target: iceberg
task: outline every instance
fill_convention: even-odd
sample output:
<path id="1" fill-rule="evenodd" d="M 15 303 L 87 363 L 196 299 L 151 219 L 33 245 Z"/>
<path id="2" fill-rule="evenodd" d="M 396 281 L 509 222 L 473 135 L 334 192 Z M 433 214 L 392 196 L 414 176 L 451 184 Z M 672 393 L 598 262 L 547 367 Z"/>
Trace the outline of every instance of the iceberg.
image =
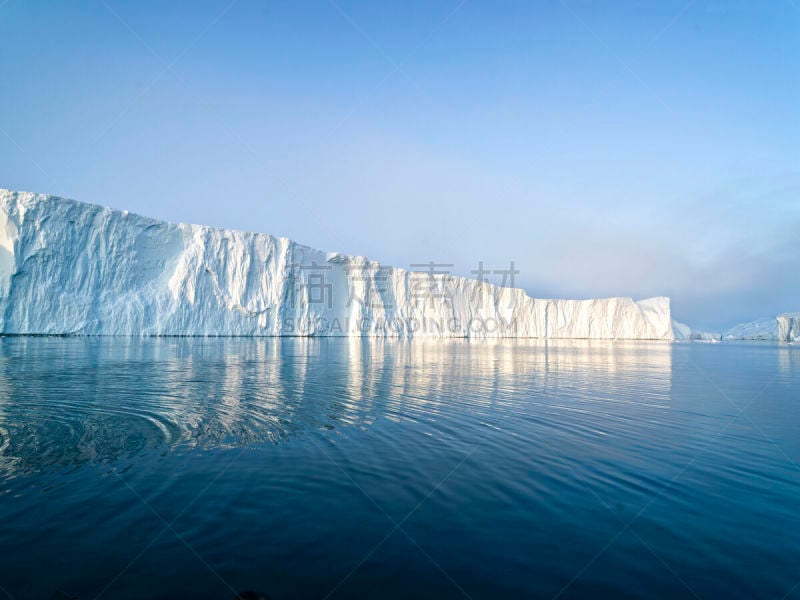
<path id="1" fill-rule="evenodd" d="M 714 343 L 718 342 L 722 340 L 722 334 L 714 332 L 692 331 L 689 339 L 693 341 L 711 342 Z"/>
<path id="2" fill-rule="evenodd" d="M 689 325 L 673 320 L 672 323 L 673 334 L 676 341 L 691 341 L 714 342 L 718 342 L 722 340 L 722 335 L 718 333 L 705 332 L 697 330 L 693 330 Z"/>
<path id="3" fill-rule="evenodd" d="M 122 211 L 41 194 L 0 190 L 0 334 L 248 336 L 316 335 L 391 337 L 451 337 L 490 338 L 506 337 L 673 340 L 669 298 L 660 297 L 637 301 L 627 298 L 580 300 L 535 299 L 521 290 L 441 273 L 412 271 L 385 266 L 362 257 L 323 252 L 272 235 L 165 222 Z"/>
<path id="4" fill-rule="evenodd" d="M 777 327 L 778 331 L 777 336 L 780 341 L 789 342 L 796 342 L 800 341 L 800 313 L 788 313 L 777 316 Z"/>
<path id="5" fill-rule="evenodd" d="M 793 342 L 800 341 L 800 313 L 788 313 L 773 317 L 766 317 L 733 326 L 722 334 L 692 330 L 689 326 L 677 321 L 672 321 L 672 327 L 675 340 L 682 341 L 687 340 L 713 342 L 725 340 L 776 341 Z"/>
<path id="6" fill-rule="evenodd" d="M 765 317 L 750 322 L 739 324 L 727 330 L 723 335 L 723 339 L 728 340 L 752 340 L 773 341 L 778 339 L 778 331 L 777 322 L 775 317 Z"/>
<path id="7" fill-rule="evenodd" d="M 673 320 L 672 322 L 673 336 L 676 341 L 682 341 L 691 339 L 692 332 L 691 327 L 679 321 Z"/>

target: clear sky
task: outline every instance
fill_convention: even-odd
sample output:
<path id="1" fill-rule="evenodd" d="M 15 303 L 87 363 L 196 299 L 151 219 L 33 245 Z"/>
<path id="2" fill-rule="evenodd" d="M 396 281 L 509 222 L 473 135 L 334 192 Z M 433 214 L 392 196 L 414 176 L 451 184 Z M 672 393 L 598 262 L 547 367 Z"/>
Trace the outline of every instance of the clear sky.
<path id="1" fill-rule="evenodd" d="M 738 322 L 800 309 L 800 1 L 746 2 L 731 0 L 597 2 L 585 0 L 500 2 L 448 0 L 386 2 L 225 0 L 185 2 L 32 2 L 0 0 L 0 187 L 56 194 L 167 219 L 273 233 L 326 250 L 365 255 L 398 266 L 431 261 L 453 264 L 452 272 L 469 275 L 481 259 L 487 269 L 505 269 L 513 259 L 520 272 L 515 283 L 537 297 L 673 296 L 673 316 L 696 327 L 723 328 Z"/>

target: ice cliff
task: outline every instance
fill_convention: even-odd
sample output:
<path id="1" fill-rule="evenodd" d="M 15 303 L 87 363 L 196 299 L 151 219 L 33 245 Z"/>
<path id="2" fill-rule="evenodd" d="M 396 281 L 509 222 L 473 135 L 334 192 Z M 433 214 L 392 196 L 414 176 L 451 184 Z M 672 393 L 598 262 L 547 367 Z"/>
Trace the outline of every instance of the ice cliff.
<path id="1" fill-rule="evenodd" d="M 121 211 L 45 195 L 0 190 L 0 334 L 166 335 L 357 335 L 399 337 L 514 337 L 672 340 L 669 299 L 661 297 L 638 301 L 623 297 L 593 300 L 548 300 L 531 298 L 523 291 L 445 274 L 409 271 L 384 266 L 364 258 L 326 253 L 270 235 L 163 222 Z"/>
<path id="2" fill-rule="evenodd" d="M 786 342 L 800 342 L 800 313 L 794 313 L 790 314 L 782 314 L 777 317 L 778 334 L 778 340 Z"/>

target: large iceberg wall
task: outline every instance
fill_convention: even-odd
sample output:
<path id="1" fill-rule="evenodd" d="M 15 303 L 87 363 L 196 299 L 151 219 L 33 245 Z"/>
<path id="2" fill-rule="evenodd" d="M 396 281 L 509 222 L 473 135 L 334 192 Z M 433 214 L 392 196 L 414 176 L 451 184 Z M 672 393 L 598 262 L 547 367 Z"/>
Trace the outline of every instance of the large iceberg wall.
<path id="1" fill-rule="evenodd" d="M 326 253 L 270 235 L 164 222 L 116 210 L 45 195 L 0 190 L 0 334 L 158 335 L 357 335 L 399 337 L 508 337 L 672 340 L 669 298 L 653 298 L 636 302 L 626 297 L 592 300 L 547 300 L 531 298 L 523 291 L 445 274 L 412 272 L 380 265 L 365 258 Z"/>
<path id="2" fill-rule="evenodd" d="M 800 341 L 800 313 L 794 313 L 792 314 L 782 314 L 777 317 L 778 335 L 778 340 L 786 342 L 793 342 Z"/>

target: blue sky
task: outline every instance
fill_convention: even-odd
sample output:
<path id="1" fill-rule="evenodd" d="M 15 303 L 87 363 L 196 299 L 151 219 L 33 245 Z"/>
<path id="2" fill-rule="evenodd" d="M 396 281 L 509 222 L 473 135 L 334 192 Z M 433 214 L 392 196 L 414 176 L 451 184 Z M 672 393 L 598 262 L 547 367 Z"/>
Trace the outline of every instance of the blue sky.
<path id="1" fill-rule="evenodd" d="M 720 328 L 745 320 L 800 309 L 800 4 L 786 1 L 505 2 L 446 1 L 412 2 L 253 2 L 246 0 L 183 3 L 99 1 L 59 3 L 0 0 L 0 187 L 51 193 L 173 220 L 268 232 L 324 249 L 364 255 L 399 266 L 430 261 L 453 264 L 453 272 L 467 275 L 482 260 L 487 268 L 503 269 L 513 259 L 520 272 L 515 283 L 537 296 L 671 295 L 674 316 L 697 327 Z"/>

